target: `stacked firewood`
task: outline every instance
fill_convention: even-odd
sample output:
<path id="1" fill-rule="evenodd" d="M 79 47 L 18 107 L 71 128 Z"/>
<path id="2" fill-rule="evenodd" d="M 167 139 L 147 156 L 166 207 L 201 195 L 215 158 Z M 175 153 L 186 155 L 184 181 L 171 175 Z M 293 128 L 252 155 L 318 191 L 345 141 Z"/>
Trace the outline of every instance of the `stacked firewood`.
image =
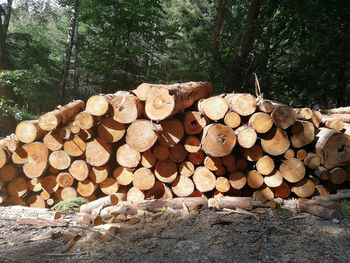
<path id="1" fill-rule="evenodd" d="M 213 87 L 207 82 L 191 82 L 182 84 L 164 85 L 142 84 L 132 91 L 119 91 L 113 94 L 91 96 L 86 103 L 79 99 L 45 114 L 35 121 L 24 121 L 18 124 L 15 133 L 0 140 L 0 201 L 3 205 L 20 204 L 35 207 L 49 207 L 60 201 L 79 196 L 90 200 L 109 195 L 117 195 L 119 200 L 139 202 L 145 199 L 166 199 L 175 197 L 218 196 L 250 196 L 263 201 L 276 197 L 287 198 L 292 194 L 301 197 L 308 197 L 317 192 L 321 195 L 329 194 L 348 179 L 350 156 L 350 137 L 342 132 L 341 121 L 328 120 L 323 122 L 321 113 L 307 108 L 296 109 L 247 94 L 226 94 L 209 97 Z"/>

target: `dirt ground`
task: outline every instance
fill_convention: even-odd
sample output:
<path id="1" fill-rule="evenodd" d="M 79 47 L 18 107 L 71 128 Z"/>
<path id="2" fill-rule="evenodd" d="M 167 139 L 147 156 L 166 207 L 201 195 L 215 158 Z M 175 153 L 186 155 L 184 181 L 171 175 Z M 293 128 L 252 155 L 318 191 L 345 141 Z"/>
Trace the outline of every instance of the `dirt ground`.
<path id="1" fill-rule="evenodd" d="M 283 209 L 263 209 L 252 211 L 254 215 L 217 211 L 210 209 L 205 209 L 178 216 L 170 215 L 166 213 L 147 214 L 115 224 L 113 228 L 108 231 L 71 223 L 64 227 L 47 227 L 22 224 L 16 221 L 0 220 L 0 262 L 146 262 L 285 262 L 350 262 L 350 222 L 349 217 L 343 217 L 332 221 L 304 214 L 295 214 L 293 210 Z"/>

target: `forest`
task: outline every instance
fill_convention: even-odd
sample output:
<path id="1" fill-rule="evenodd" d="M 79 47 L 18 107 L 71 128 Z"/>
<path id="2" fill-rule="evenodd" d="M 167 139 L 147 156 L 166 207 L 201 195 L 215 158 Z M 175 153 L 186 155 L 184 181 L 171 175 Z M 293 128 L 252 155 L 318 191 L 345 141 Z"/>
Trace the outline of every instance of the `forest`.
<path id="1" fill-rule="evenodd" d="M 0 0 L 0 136 L 14 132 L 16 122 L 26 119 L 33 119 L 59 105 L 78 99 L 86 100 L 91 95 L 101 93 L 114 93 L 119 90 L 132 90 L 142 83 L 171 83 L 191 81 L 210 81 L 213 85 L 215 94 L 230 92 L 245 92 L 254 94 L 254 73 L 258 76 L 264 98 L 275 100 L 297 107 L 306 106 L 316 110 L 349 105 L 350 98 L 349 69 L 350 2 L 345 0 L 315 0 L 309 1 L 293 0 L 141 0 Z"/>

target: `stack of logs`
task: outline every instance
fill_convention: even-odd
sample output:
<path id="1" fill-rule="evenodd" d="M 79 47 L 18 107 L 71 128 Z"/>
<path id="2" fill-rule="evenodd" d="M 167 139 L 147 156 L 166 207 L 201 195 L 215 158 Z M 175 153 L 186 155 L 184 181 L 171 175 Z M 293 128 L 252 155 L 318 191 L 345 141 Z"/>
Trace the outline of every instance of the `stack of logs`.
<path id="1" fill-rule="evenodd" d="M 79 99 L 43 115 L 37 120 L 20 122 L 14 134 L 0 140 L 0 204 L 7 205 L 19 204 L 34 207 L 49 207 L 62 200 L 82 196 L 90 201 L 106 195 L 117 195 L 120 200 L 139 202 L 145 199 L 166 199 L 175 197 L 218 196 L 252 196 L 261 202 L 276 197 L 286 198 L 292 194 L 301 197 L 308 197 L 317 192 L 321 195 L 329 194 L 348 179 L 350 156 L 350 136 L 344 134 L 342 121 L 334 120 L 322 121 L 322 113 L 305 108 L 296 109 L 247 94 L 226 94 L 209 97 L 213 87 L 207 82 L 190 82 L 180 84 L 166 85 L 142 84 L 132 91 L 119 91 L 114 94 L 91 96 L 86 104 Z"/>

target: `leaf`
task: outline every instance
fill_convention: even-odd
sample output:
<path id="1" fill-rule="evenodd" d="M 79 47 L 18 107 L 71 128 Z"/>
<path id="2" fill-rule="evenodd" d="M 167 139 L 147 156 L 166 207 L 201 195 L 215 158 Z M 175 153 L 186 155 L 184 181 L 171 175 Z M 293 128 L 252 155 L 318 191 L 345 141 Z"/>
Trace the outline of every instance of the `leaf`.
<path id="1" fill-rule="evenodd" d="M 166 205 L 165 207 L 164 205 L 161 209 L 161 212 L 165 212 L 167 209 Z"/>
<path id="2" fill-rule="evenodd" d="M 236 213 L 249 215 L 254 217 L 255 219 L 259 221 L 260 219 L 260 217 L 254 213 L 247 211 L 243 209 L 237 207 L 236 210 L 234 210 Z"/>

